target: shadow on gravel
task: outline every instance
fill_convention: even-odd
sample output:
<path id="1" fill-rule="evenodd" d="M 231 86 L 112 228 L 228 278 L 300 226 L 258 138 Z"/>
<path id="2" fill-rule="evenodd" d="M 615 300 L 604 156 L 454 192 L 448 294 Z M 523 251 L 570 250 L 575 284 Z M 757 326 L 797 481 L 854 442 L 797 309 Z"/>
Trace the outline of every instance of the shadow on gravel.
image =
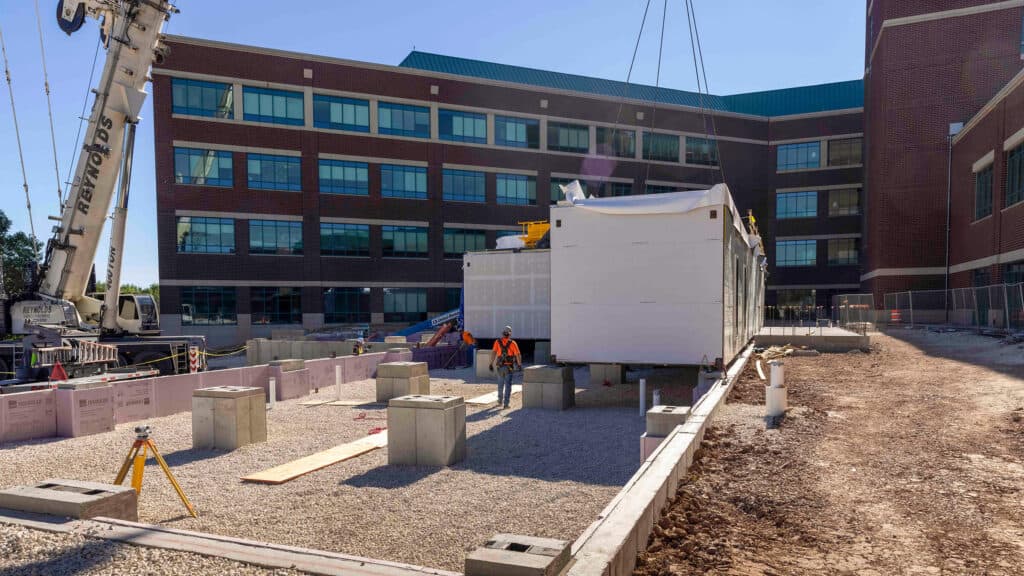
<path id="1" fill-rule="evenodd" d="M 231 452 L 211 449 L 183 449 L 170 453 L 162 454 L 169 467 L 173 467 L 194 462 L 215 458 L 229 454 Z M 155 461 L 152 455 L 148 455 L 147 462 L 151 462 Z"/>
<path id="2" fill-rule="evenodd" d="M 343 480 L 340 484 L 361 488 L 377 488 L 390 489 L 406 487 L 435 473 L 441 471 L 442 467 L 430 466 L 399 466 L 385 465 L 370 470 L 362 474 Z"/>
<path id="3" fill-rule="evenodd" d="M 110 542 L 95 540 L 88 540 L 84 545 L 70 548 L 56 555 L 50 555 L 45 559 L 18 566 L 3 572 L 4 576 L 27 576 L 89 573 L 94 568 L 107 563 L 112 560 L 116 544 Z"/>

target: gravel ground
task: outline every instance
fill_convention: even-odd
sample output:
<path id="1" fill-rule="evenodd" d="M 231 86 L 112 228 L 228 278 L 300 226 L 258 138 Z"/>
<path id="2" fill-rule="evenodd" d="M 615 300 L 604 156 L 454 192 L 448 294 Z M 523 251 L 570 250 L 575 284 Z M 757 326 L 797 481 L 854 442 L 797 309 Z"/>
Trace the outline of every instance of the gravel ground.
<path id="1" fill-rule="evenodd" d="M 764 390 L 750 364 L 709 433 L 676 500 L 656 526 L 646 552 L 638 556 L 637 576 L 707 574 L 752 575 L 845 575 L 932 574 L 1019 575 L 1024 564 L 1024 513 L 1020 507 L 1024 474 L 1024 347 L 965 333 L 940 334 L 899 330 L 873 337 L 873 351 L 785 359 L 790 410 L 778 428 L 766 428 L 763 418 Z"/>
<path id="2" fill-rule="evenodd" d="M 574 540 L 638 468 L 638 439 L 645 427 L 633 408 L 579 408 L 563 412 L 521 410 L 520 397 L 513 397 L 512 410 L 500 412 L 490 407 L 467 406 L 467 460 L 449 468 L 388 466 L 384 448 L 277 486 L 242 483 L 239 478 L 367 435 L 371 429 L 386 425 L 383 407 L 300 406 L 299 402 L 315 396 L 279 403 L 268 415 L 268 441 L 231 452 L 191 449 L 191 415 L 186 413 L 151 420 L 155 440 L 200 515 L 190 519 L 157 465 L 147 465 L 139 513 L 142 522 L 461 571 L 465 554 L 499 531 Z M 56 477 L 110 482 L 133 441 L 132 424 L 120 425 L 114 432 L 72 439 L 34 441 L 0 446 L 0 488 Z M 474 382 L 470 370 L 438 372 L 431 392 L 473 397 L 495 390 L 494 383 Z M 345 384 L 343 398 L 373 400 L 374 381 Z M 337 397 L 334 387 L 320 390 L 323 399 Z"/>
<path id="3" fill-rule="evenodd" d="M 157 575 L 176 576 L 180 574 L 195 574 L 289 576 L 302 574 L 292 570 L 262 568 L 219 558 L 212 558 L 189 553 L 133 546 L 74 534 L 59 534 L 29 529 L 18 526 L 0 524 L 0 574 L 7 576 L 49 576 L 73 574 L 83 576 L 130 575 Z"/>

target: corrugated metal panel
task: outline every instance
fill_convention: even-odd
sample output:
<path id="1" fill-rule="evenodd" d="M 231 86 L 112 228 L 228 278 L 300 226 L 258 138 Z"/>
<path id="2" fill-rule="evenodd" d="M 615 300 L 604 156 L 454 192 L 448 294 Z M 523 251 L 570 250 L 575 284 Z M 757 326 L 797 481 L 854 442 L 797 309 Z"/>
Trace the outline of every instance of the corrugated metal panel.
<path id="1" fill-rule="evenodd" d="M 668 104 L 695 107 L 701 107 L 701 97 L 697 93 L 597 78 L 494 63 L 413 51 L 401 62 L 400 67 L 564 90 L 583 92 L 613 97 L 635 99 Z M 703 106 L 711 109 L 763 116 L 785 115 L 861 107 L 863 103 L 863 80 L 836 83 L 728 96 L 704 95 Z"/>

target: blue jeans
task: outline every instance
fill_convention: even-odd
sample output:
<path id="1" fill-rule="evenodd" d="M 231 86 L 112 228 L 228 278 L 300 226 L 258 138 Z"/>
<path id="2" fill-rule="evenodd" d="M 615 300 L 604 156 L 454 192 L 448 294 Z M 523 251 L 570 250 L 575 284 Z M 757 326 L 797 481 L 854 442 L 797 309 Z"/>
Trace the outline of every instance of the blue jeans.
<path id="1" fill-rule="evenodd" d="M 497 370 L 498 374 L 498 402 L 508 407 L 510 402 L 511 390 L 514 373 L 511 366 L 500 365 Z"/>

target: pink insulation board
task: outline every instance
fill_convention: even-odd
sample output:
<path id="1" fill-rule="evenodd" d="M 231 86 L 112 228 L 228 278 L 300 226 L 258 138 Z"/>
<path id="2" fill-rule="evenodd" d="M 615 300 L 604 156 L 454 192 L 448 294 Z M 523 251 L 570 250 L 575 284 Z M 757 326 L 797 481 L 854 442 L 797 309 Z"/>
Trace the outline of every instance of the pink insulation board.
<path id="1" fill-rule="evenodd" d="M 41 438 L 53 437 L 57 433 L 56 410 L 56 391 L 51 389 L 0 395 L 0 442 L 9 442 Z"/>
<path id="2" fill-rule="evenodd" d="M 75 437 L 114 431 L 115 397 L 114 387 L 109 385 L 84 388 L 63 388 L 56 390 L 56 434 L 62 437 Z"/>
<path id="3" fill-rule="evenodd" d="M 122 381 L 113 383 L 115 404 L 114 411 L 114 421 L 118 424 L 152 418 L 157 415 L 153 378 Z"/>
<path id="4" fill-rule="evenodd" d="M 154 378 L 153 382 L 155 405 L 155 416 L 166 416 L 192 410 L 192 391 L 200 386 L 200 374 L 182 374 L 177 375 Z"/>

